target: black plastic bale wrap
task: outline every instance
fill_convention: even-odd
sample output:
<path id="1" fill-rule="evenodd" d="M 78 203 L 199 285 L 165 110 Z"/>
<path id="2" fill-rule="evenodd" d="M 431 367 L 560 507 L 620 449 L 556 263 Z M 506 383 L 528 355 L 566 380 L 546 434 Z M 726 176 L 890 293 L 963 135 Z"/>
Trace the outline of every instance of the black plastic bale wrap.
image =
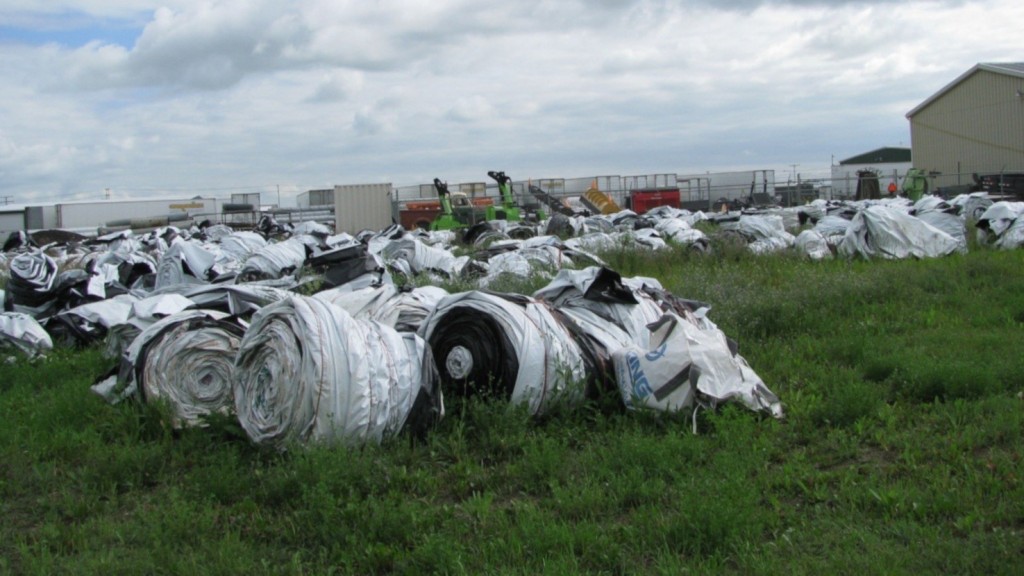
<path id="1" fill-rule="evenodd" d="M 18 306 L 33 309 L 46 307 L 50 304 L 53 297 L 58 274 L 56 261 L 39 251 L 17 255 L 10 263 L 10 277 L 6 287 L 4 309 L 8 311 L 16 311 Z"/>
<path id="2" fill-rule="evenodd" d="M 442 382 L 452 394 L 462 396 L 489 395 L 527 406 L 532 414 L 541 414 L 556 404 L 575 405 L 585 398 L 588 375 L 585 355 L 567 327 L 560 323 L 549 304 L 524 295 L 471 291 L 450 295 L 442 299 L 421 325 L 420 331 L 431 346 Z"/>
<path id="3" fill-rule="evenodd" d="M 446 312 L 436 326 L 429 340 L 439 372 L 442 389 L 464 397 L 468 397 L 479 394 L 499 396 L 506 399 L 511 398 L 519 370 L 519 362 L 516 350 L 500 323 L 493 317 L 476 308 L 468 306 L 456 306 Z M 470 354 L 469 370 L 464 372 L 465 360 L 459 355 Z"/>

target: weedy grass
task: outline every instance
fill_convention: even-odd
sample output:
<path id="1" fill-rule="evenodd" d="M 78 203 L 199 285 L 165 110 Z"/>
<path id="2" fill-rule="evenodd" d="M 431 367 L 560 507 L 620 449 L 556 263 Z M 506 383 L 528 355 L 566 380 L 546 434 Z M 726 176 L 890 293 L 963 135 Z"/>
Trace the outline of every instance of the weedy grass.
<path id="1" fill-rule="evenodd" d="M 164 426 L 160 407 L 128 403 L 108 407 L 87 386 L 108 366 L 98 350 L 58 351 L 41 360 L 16 359 L 0 367 L 0 573 L 498 574 L 865 573 L 1019 574 L 1024 571 L 1024 366 L 1024 251 L 1001 252 L 975 247 L 970 254 L 929 261 L 805 261 L 791 256 L 753 256 L 734 246 L 721 245 L 710 256 L 679 248 L 655 252 L 620 247 L 601 256 L 625 276 L 654 276 L 675 294 L 711 305 L 710 318 L 739 343 L 741 353 L 786 406 L 786 419 L 777 422 L 734 406 L 698 415 L 696 436 L 691 415 L 629 413 L 601 404 L 560 411 L 540 420 L 492 399 L 448 400 L 447 418 L 422 442 L 399 436 L 380 445 L 346 449 L 318 446 L 270 454 L 251 446 L 231 418 L 215 418 L 203 429 L 173 431 Z M 530 292 L 546 282 L 541 277 L 502 280 L 496 289 Z"/>

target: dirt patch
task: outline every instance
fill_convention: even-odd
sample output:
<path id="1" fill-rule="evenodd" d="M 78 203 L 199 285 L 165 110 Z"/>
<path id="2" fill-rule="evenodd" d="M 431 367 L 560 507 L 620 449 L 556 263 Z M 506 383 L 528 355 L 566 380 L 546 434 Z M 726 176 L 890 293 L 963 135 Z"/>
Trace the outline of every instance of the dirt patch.
<path id="1" fill-rule="evenodd" d="M 89 239 L 89 237 L 73 232 L 55 229 L 49 230 L 42 230 L 31 233 L 30 235 L 33 241 L 40 246 L 53 243 L 64 244 L 83 241 Z"/>

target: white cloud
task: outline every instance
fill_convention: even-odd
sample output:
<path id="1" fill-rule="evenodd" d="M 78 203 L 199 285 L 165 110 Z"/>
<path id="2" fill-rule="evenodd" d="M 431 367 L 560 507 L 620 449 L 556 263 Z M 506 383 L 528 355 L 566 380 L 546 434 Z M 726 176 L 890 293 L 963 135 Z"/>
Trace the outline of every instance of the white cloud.
<path id="1" fill-rule="evenodd" d="M 434 177 L 480 180 L 487 169 L 503 169 L 514 175 L 577 176 L 602 173 L 689 172 L 732 166 L 782 168 L 792 163 L 826 168 L 831 154 L 843 157 L 880 146 L 910 142 L 904 112 L 977 62 L 1020 60 L 1020 42 L 1012 35 L 970 35 L 963 31 L 989 29 L 991 21 L 1024 21 L 1024 8 L 1008 0 L 973 2 L 730 2 L 646 0 L 536 0 L 499 4 L 469 0 L 367 2 L 363 0 L 160 2 L 62 0 L 52 3 L 5 3 L 0 16 L 40 35 L 70 14 L 77 23 L 110 18 L 138 21 L 138 37 L 125 44 L 98 40 L 73 46 L 5 41 L 0 56 L 0 173 L 9 193 L 21 200 L 102 189 L 137 190 L 285 185 L 287 189 L 392 177 L 397 184 L 428 182 Z"/>

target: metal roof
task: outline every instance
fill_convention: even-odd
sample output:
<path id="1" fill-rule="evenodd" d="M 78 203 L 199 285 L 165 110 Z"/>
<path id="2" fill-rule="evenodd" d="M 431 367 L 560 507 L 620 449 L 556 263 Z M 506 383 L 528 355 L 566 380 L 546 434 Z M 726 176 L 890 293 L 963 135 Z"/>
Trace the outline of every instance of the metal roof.
<path id="1" fill-rule="evenodd" d="M 884 147 L 839 161 L 839 165 L 873 164 L 882 163 L 896 163 L 911 162 L 911 149 L 902 147 Z"/>
<path id="2" fill-rule="evenodd" d="M 1024 79 L 1024 62 L 1017 62 L 1015 63 L 981 63 L 977 64 L 966 72 L 962 74 L 907 113 L 906 116 L 909 119 L 930 104 L 975 73 L 982 70 Z"/>

